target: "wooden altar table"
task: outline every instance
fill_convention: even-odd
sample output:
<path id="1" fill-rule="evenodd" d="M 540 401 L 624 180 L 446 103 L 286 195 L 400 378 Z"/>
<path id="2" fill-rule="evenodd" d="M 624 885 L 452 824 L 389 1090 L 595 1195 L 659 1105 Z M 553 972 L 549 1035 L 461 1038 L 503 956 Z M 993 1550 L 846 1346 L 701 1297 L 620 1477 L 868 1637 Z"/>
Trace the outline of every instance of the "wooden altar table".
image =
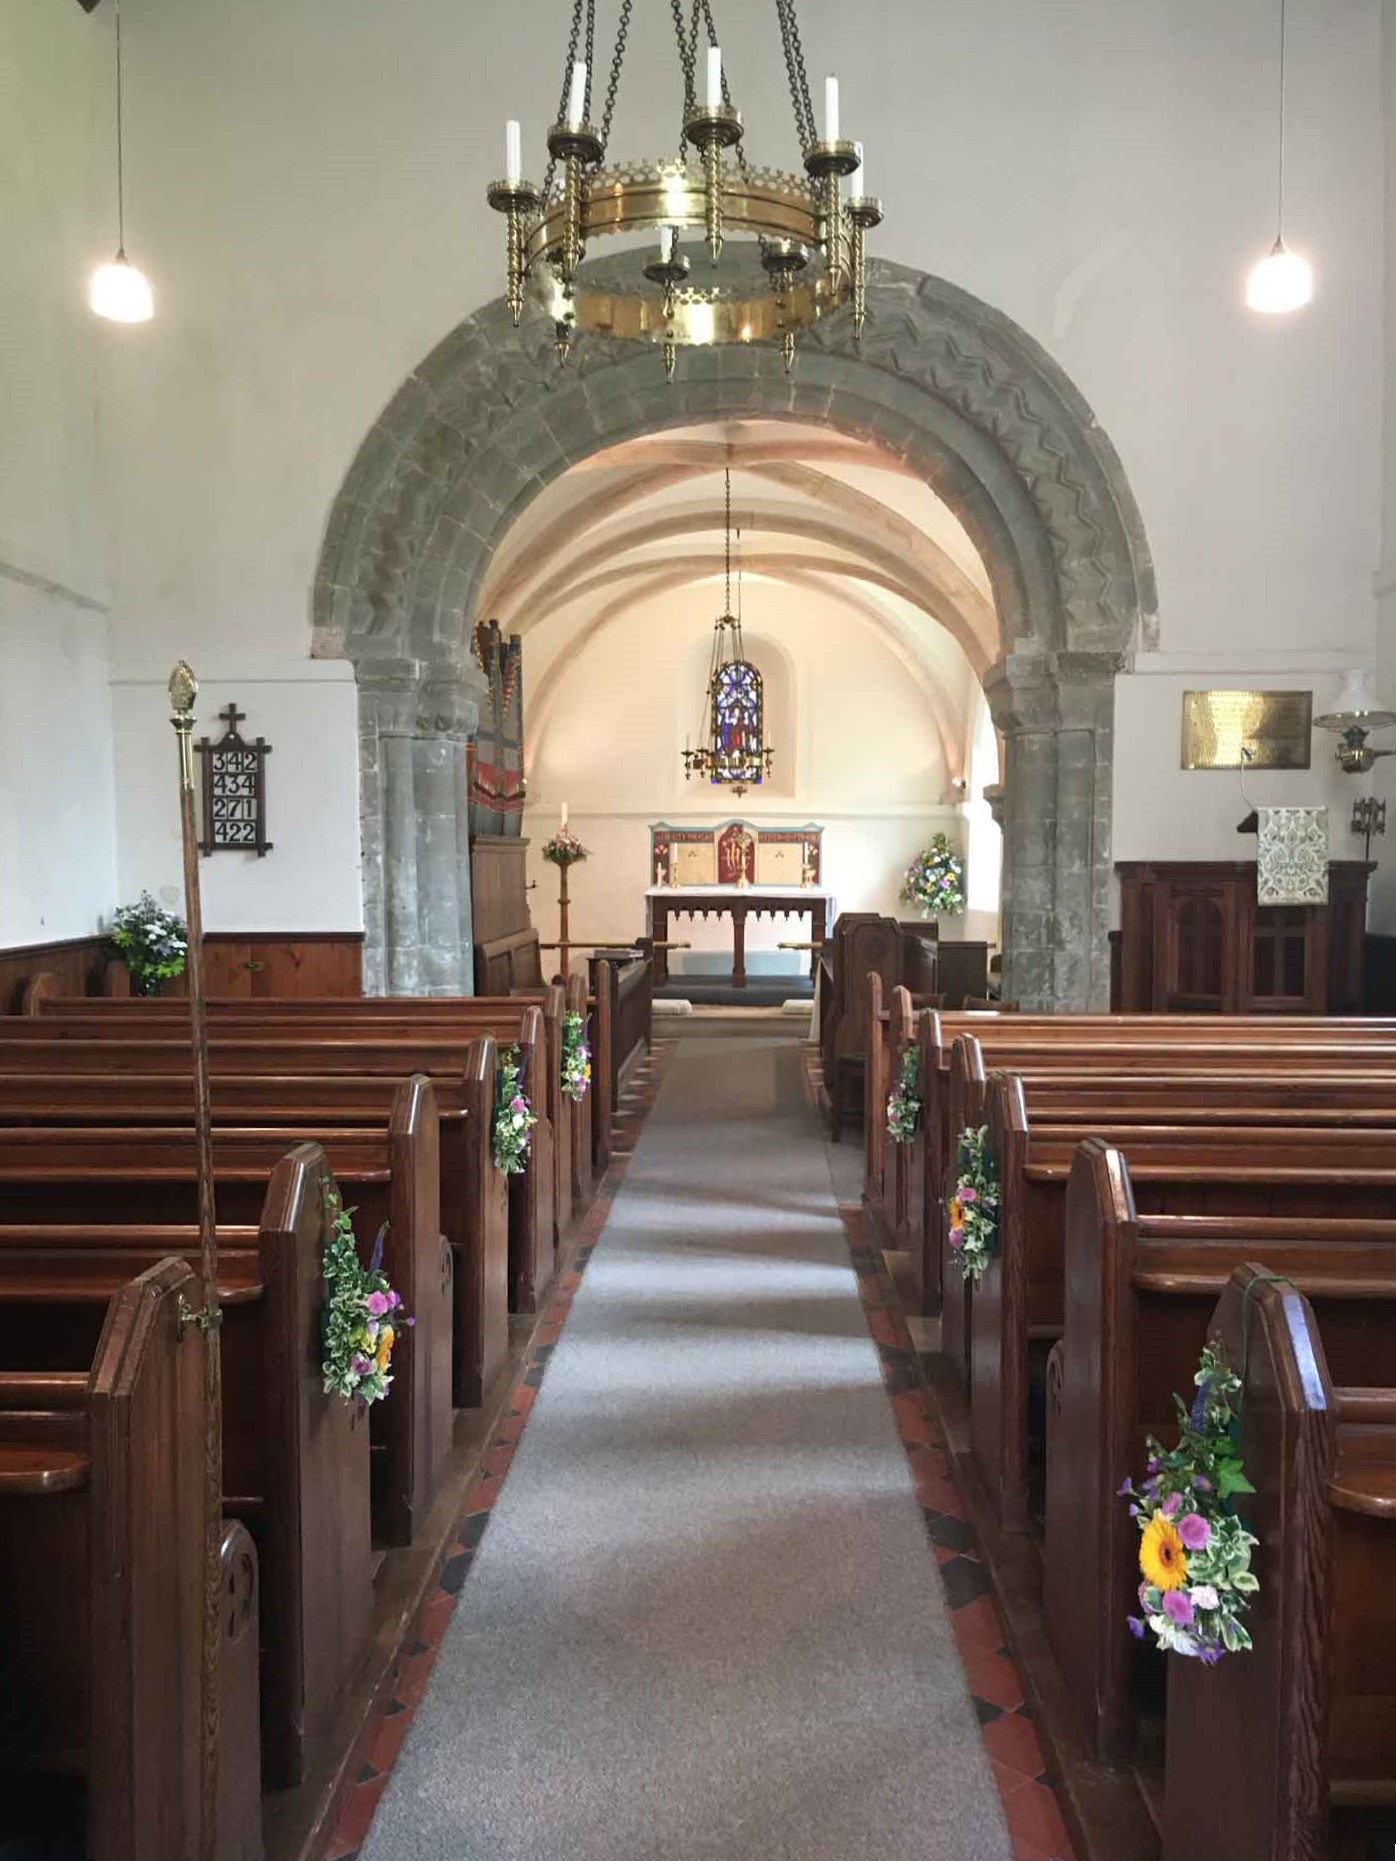
<path id="1" fill-rule="evenodd" d="M 834 911 L 832 895 L 815 887 L 718 885 L 695 888 L 650 887 L 646 894 L 649 937 L 662 944 L 669 936 L 669 918 L 687 916 L 730 916 L 733 923 L 733 987 L 746 987 L 745 944 L 747 918 L 807 914 L 811 921 L 810 942 L 823 943 Z M 667 951 L 661 947 L 654 951 L 654 981 L 657 988 L 668 981 Z M 811 975 L 817 975 L 819 951 L 812 952 Z"/>

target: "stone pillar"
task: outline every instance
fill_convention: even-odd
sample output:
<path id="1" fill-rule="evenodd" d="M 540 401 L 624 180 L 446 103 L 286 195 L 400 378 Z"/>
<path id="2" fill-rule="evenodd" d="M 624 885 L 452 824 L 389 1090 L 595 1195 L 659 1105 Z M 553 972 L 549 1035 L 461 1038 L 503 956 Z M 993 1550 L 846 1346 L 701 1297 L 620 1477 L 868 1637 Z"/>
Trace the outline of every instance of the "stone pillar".
<path id="1" fill-rule="evenodd" d="M 363 879 L 366 930 L 364 964 L 365 991 L 372 994 L 468 994 L 473 992 L 469 850 L 465 779 L 466 746 L 478 718 L 478 674 L 452 665 L 423 665 L 415 659 L 387 657 L 358 660 Z"/>
<path id="2" fill-rule="evenodd" d="M 1105 1009 L 1109 998 L 1110 815 L 1113 749 L 1114 678 L 1120 662 L 1114 654 L 1015 652 L 992 668 L 984 684 L 995 724 L 1004 736 L 1003 991 L 1028 1008 L 1066 1010 Z"/>

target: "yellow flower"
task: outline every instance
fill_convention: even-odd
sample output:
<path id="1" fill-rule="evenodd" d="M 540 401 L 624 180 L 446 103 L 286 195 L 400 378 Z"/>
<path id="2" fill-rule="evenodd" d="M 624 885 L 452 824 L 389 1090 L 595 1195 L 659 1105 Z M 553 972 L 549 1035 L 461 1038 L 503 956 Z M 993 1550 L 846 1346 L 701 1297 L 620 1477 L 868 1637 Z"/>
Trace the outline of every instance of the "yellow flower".
<path id="1" fill-rule="evenodd" d="M 390 1362 L 395 1336 L 393 1326 L 385 1324 L 380 1331 L 375 1359 L 376 1368 L 381 1373 L 386 1372 Z"/>
<path id="2" fill-rule="evenodd" d="M 959 1197 L 954 1197 L 950 1202 L 948 1212 L 950 1228 L 961 1228 L 963 1224 L 963 1213 Z"/>
<path id="3" fill-rule="evenodd" d="M 1146 1581 L 1161 1591 L 1166 1592 L 1182 1587 L 1187 1580 L 1187 1559 L 1182 1542 L 1171 1520 L 1159 1512 L 1152 1516 L 1141 1537 L 1139 1556 L 1140 1569 Z"/>

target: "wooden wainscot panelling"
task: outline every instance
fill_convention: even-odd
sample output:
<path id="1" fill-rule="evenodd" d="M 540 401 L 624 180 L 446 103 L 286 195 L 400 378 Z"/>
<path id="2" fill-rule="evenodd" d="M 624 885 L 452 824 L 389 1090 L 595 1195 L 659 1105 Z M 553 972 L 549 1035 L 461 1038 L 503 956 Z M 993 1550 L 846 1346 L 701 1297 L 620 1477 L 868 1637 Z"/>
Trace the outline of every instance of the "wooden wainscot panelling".
<path id="1" fill-rule="evenodd" d="M 204 943 L 208 991 L 213 996 L 251 998 L 357 997 L 362 995 L 362 932 L 260 933 L 208 932 Z M 0 1013 L 20 1013 L 26 988 L 38 976 L 53 978 L 46 991 L 56 996 L 129 995 L 131 986 L 124 965 L 110 957 L 104 937 L 0 950 Z M 181 996 L 187 992 L 183 977 L 167 984 L 164 993 Z"/>
<path id="2" fill-rule="evenodd" d="M 472 889 L 473 932 L 476 944 L 487 944 L 532 928 L 527 899 L 526 867 L 528 840 L 519 837 L 478 835 L 472 839 L 470 853 Z"/>
<path id="3" fill-rule="evenodd" d="M 108 962 L 105 941 L 100 936 L 17 947 L 0 951 L 0 1013 L 18 1013 L 24 991 L 31 977 L 40 972 L 51 973 L 57 986 L 54 992 L 65 995 L 97 994 L 101 992 L 101 979 Z"/>

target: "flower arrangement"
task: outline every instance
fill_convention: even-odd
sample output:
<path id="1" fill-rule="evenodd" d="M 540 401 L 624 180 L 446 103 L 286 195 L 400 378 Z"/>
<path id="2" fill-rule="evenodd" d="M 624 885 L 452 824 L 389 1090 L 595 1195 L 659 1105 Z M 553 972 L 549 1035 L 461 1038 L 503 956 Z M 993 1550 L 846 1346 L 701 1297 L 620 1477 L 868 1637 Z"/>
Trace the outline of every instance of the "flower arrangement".
<path id="1" fill-rule="evenodd" d="M 560 867 L 566 867 L 585 860 L 588 856 L 588 850 L 568 827 L 562 826 L 542 847 L 542 857 L 547 861 Z"/>
<path id="2" fill-rule="evenodd" d="M 1250 1567 L 1251 1549 L 1258 1542 L 1237 1516 L 1232 1503 L 1236 1495 L 1252 1492 L 1237 1451 L 1234 1399 L 1242 1385 L 1217 1344 L 1206 1345 L 1194 1381 L 1198 1392 L 1190 1408 L 1175 1394 L 1179 1425 L 1179 1445 L 1168 1452 L 1150 1437 L 1145 1479 L 1138 1489 L 1129 1479 L 1119 1488 L 1140 1528 L 1140 1617 L 1129 1617 L 1129 1629 L 1138 1639 L 1151 1629 L 1159 1647 L 1215 1665 L 1225 1654 L 1251 1649 L 1251 1638 L 1241 1619 L 1260 1586 Z"/>
<path id="3" fill-rule="evenodd" d="M 321 1267 L 328 1289 L 322 1317 L 322 1371 L 324 1392 L 370 1404 L 384 1398 L 393 1379 L 389 1369 L 397 1332 L 415 1322 L 403 1312 L 401 1296 L 391 1288 L 381 1266 L 386 1225 L 379 1231 L 368 1268 L 363 1267 L 358 1256 L 351 1210 L 343 1208 L 334 1184 L 325 1178 L 321 1188 L 333 1220 Z"/>
<path id="4" fill-rule="evenodd" d="M 928 847 L 921 852 L 907 869 L 900 894 L 900 902 L 917 908 L 924 916 L 957 915 L 965 910 L 963 887 L 964 869 L 962 860 L 953 849 L 947 836 L 942 832 L 934 835 Z"/>
<path id="5" fill-rule="evenodd" d="M 901 1144 L 913 1142 L 919 1127 L 922 1105 L 918 1090 L 918 1049 L 909 1043 L 904 1049 L 899 1060 L 896 1080 L 887 1102 L 887 1133 L 892 1141 Z"/>
<path id="6" fill-rule="evenodd" d="M 500 1050 L 497 1067 L 492 1143 L 493 1163 L 503 1174 L 511 1175 L 523 1172 L 531 1145 L 530 1131 L 538 1121 L 522 1088 L 520 1052 L 516 1046 Z"/>
<path id="7" fill-rule="evenodd" d="M 964 1278 L 978 1282 L 993 1254 L 997 1237 L 998 1183 L 993 1158 L 989 1150 L 987 1125 L 962 1132 L 957 1149 L 957 1175 L 954 1193 L 948 1209 L 948 1240 Z"/>
<path id="8" fill-rule="evenodd" d="M 561 1068 L 561 1088 L 564 1095 L 575 1102 L 581 1102 L 585 1097 L 591 1078 L 590 1049 L 585 1037 L 585 1017 L 579 1012 L 567 1012 L 563 1018 Z"/>
<path id="9" fill-rule="evenodd" d="M 185 969 L 187 953 L 187 931 L 185 923 L 177 914 L 162 909 L 147 890 L 136 902 L 117 911 L 113 918 L 108 941 L 129 972 L 134 993 L 140 996 L 155 995 L 164 979 L 180 976 Z"/>

